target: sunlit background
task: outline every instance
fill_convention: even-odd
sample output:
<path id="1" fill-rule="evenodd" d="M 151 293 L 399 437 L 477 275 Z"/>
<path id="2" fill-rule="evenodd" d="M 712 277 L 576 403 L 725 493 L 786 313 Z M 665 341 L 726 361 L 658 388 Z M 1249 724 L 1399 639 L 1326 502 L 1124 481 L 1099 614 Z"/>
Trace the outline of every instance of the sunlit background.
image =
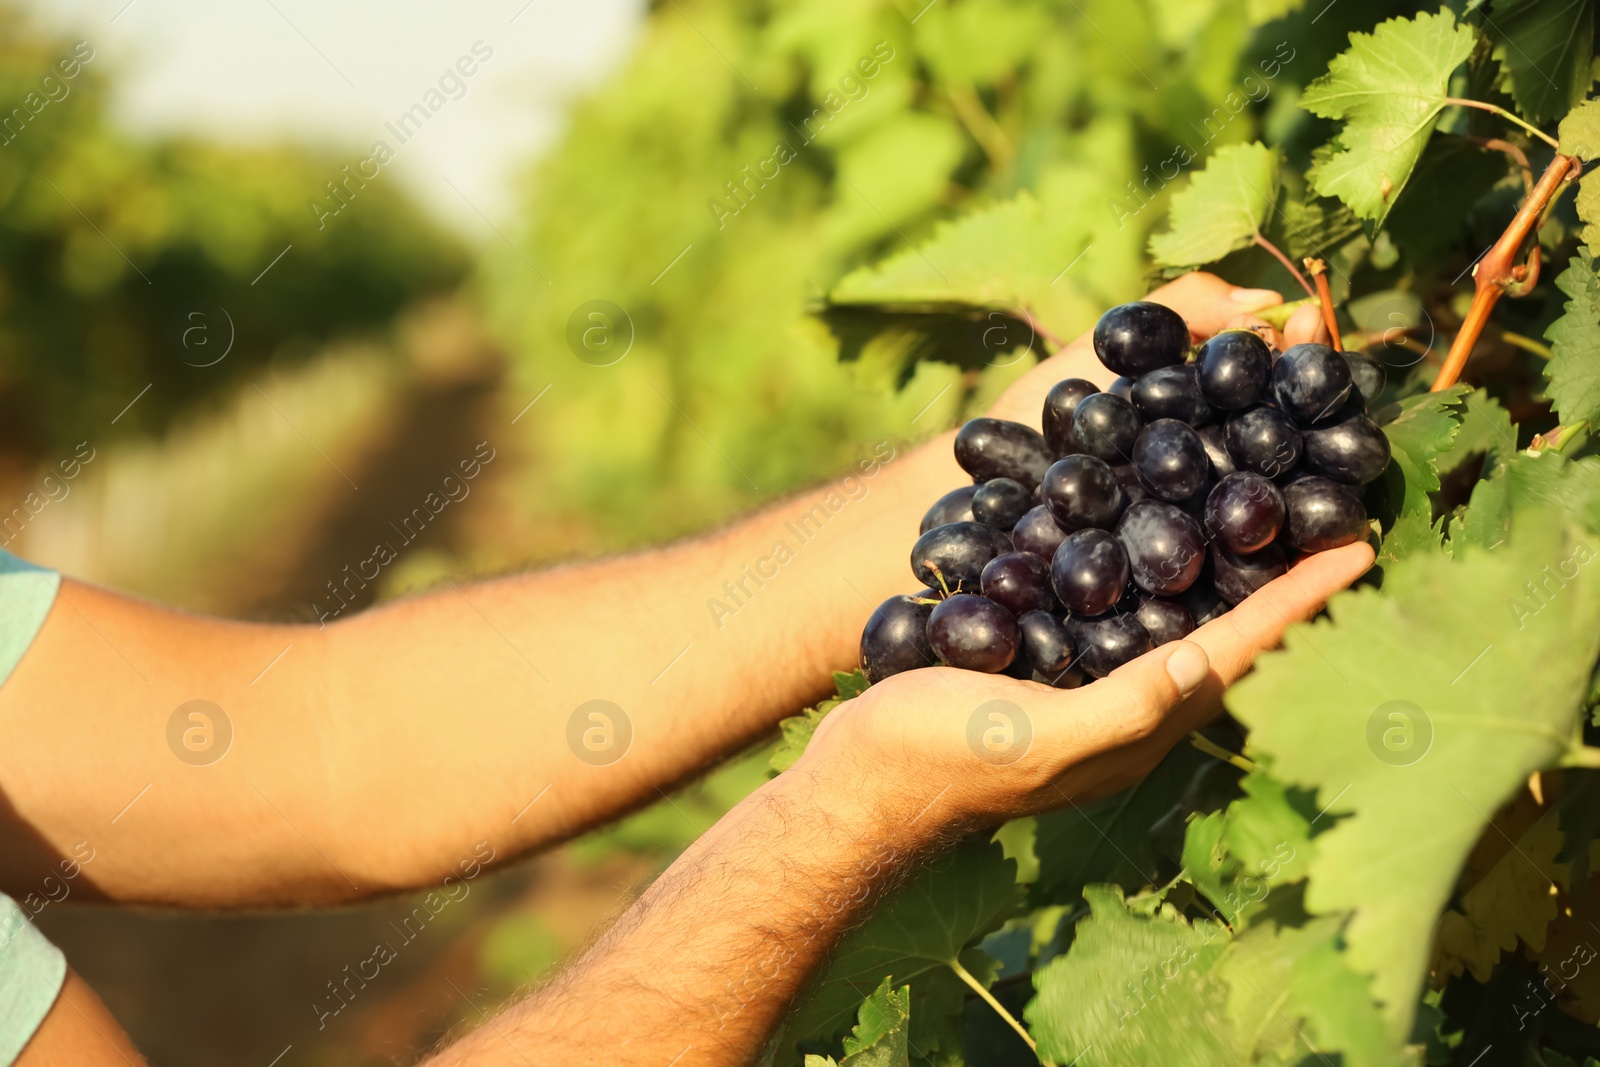
<path id="1" fill-rule="evenodd" d="M 1161 214 L 1162 181 L 1132 192 L 1144 165 L 1268 133 L 1286 142 L 1299 87 L 1343 45 L 1342 21 L 1372 20 L 1372 0 L 1347 0 L 1321 25 L 1272 23 L 1294 0 L 677 0 L 313 2 L 309 0 L 0 0 L 0 503 L 6 548 L 76 576 L 190 608 L 246 618 L 313 621 L 331 604 L 328 589 L 482 441 L 496 450 L 483 475 L 368 587 L 357 607 L 434 584 L 656 542 L 714 525 L 754 503 L 830 475 L 883 439 L 909 439 L 948 426 L 1024 368 L 905 367 L 927 339 L 915 326 L 862 339 L 834 318 L 852 361 L 816 307 L 831 285 L 857 266 L 918 253 L 946 218 L 1020 196 L 1037 202 L 1062 238 L 1032 311 L 1063 335 L 1145 288 L 1142 242 Z M 401 1061 L 545 973 L 763 774 L 755 752 L 661 807 L 480 883 L 322 1029 L 313 1006 L 409 901 L 307 916 L 203 918 L 50 907 L 39 919 L 156 1064 L 380 1064 Z M 1297 57 L 1244 109 L 1219 112 L 1246 75 L 1286 46 Z M 596 300 L 614 304 L 605 359 L 571 342 Z M 1274 282 L 1269 263 L 1242 253 L 1229 267 L 1237 280 Z M 793 150 L 771 181 L 746 179 L 782 142 Z M 76 456 L 77 477 L 44 479 Z"/>

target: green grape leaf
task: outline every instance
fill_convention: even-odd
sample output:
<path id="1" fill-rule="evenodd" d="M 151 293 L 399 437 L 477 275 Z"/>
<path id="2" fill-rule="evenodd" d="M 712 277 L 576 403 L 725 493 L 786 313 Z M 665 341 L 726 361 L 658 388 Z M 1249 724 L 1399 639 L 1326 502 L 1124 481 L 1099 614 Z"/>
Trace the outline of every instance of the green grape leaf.
<path id="1" fill-rule="evenodd" d="M 1275 21 L 1302 9 L 1306 0 L 1247 0 L 1246 8 L 1250 26 L 1260 26 Z"/>
<path id="2" fill-rule="evenodd" d="M 1287 884 L 1304 877 L 1314 850 L 1311 834 L 1314 821 L 1320 821 L 1313 796 L 1304 791 L 1291 789 L 1259 767 L 1240 782 L 1245 795 L 1229 805 L 1223 839 L 1228 851 L 1237 857 L 1247 871 L 1273 885 Z"/>
<path id="3" fill-rule="evenodd" d="M 1362 224 L 1349 207 L 1337 199 L 1287 192 L 1269 223 L 1266 233 L 1294 261 L 1313 256 L 1326 258 L 1347 241 L 1361 232 Z"/>
<path id="4" fill-rule="evenodd" d="M 1156 1063 L 1168 1067 L 1200 1067 L 1237 1062 L 1229 1035 L 1220 1028 L 1196 1023 L 1223 1015 L 1228 989 L 1212 972 L 1230 938 L 1226 926 L 1205 919 L 1190 923 L 1169 905 L 1146 917 L 1128 909 L 1119 887 L 1095 885 L 1084 891 L 1091 915 L 1079 922 L 1071 950 L 1035 973 L 1036 997 L 1027 1005 L 1026 1018 L 1042 1059 L 1088 1067 Z"/>
<path id="5" fill-rule="evenodd" d="M 1517 436 L 1508 411 L 1483 389 L 1479 388 L 1467 395 L 1460 411 L 1459 430 L 1447 451 L 1438 455 L 1437 472 L 1442 476 L 1455 470 L 1474 456 L 1484 456 L 1480 477 L 1490 477 L 1516 453 Z"/>
<path id="6" fill-rule="evenodd" d="M 1004 857 L 1001 847 L 979 836 L 963 842 L 878 907 L 871 919 L 841 942 L 804 1002 L 788 1023 L 791 1039 L 829 1038 L 846 1024 L 863 997 L 889 976 L 898 984 L 912 983 L 914 989 L 922 975 L 941 969 L 1012 915 L 1020 898 L 1014 863 Z"/>
<path id="7" fill-rule="evenodd" d="M 859 1007 L 857 1024 L 843 1042 L 844 1060 L 835 1062 L 831 1057 L 808 1055 L 805 1061 L 806 1067 L 909 1067 L 910 987 L 893 988 L 887 977 Z"/>
<path id="8" fill-rule="evenodd" d="M 1527 509 L 1544 506 L 1559 508 L 1569 519 L 1583 524 L 1592 531 L 1600 532 L 1600 458 L 1586 457 L 1572 462 L 1550 451 L 1536 455 L 1520 452 L 1509 455 L 1493 477 L 1476 485 L 1457 536 L 1461 544 L 1491 549 L 1504 543 L 1511 534 L 1514 514 Z"/>
<path id="9" fill-rule="evenodd" d="M 1117 794 L 1080 804 L 1073 803 L 1037 818 L 1035 852 L 1039 859 L 1039 875 L 1032 894 L 1035 902 L 1074 902 L 1086 884 L 1112 880 L 1132 887 L 1148 884 L 1157 869 L 1157 850 L 1163 845 L 1151 827 L 1174 809 L 1199 774 L 1210 774 L 1217 762 L 1187 744 L 1176 746 L 1147 777 Z"/>
<path id="10" fill-rule="evenodd" d="M 1335 150 L 1316 170 L 1313 182 L 1318 192 L 1344 200 L 1360 217 L 1381 223 L 1409 179 L 1445 103 L 1450 75 L 1471 53 L 1475 40 L 1474 31 L 1446 10 L 1436 14 L 1420 13 L 1413 19 L 1392 19 L 1379 24 L 1371 34 L 1351 33 L 1351 47 L 1332 60 L 1327 73 L 1306 87 L 1300 105 L 1320 117 L 1346 121 L 1335 140 Z"/>
<path id="11" fill-rule="evenodd" d="M 775 775 L 789 769 L 802 755 L 823 718 L 840 704 L 859 695 L 867 689 L 867 683 L 861 670 L 833 673 L 836 695 L 802 711 L 799 715 L 784 718 L 779 722 L 780 737 L 769 757 L 768 764 L 771 773 Z"/>
<path id="12" fill-rule="evenodd" d="M 1326 621 L 1291 628 L 1281 652 L 1266 654 L 1228 696 L 1229 710 L 1251 729 L 1251 748 L 1269 758 L 1274 777 L 1316 791 L 1339 821 L 1317 837 L 1305 901 L 1312 914 L 1354 914 L 1345 932 L 1350 966 L 1373 979 L 1373 994 L 1384 1007 L 1394 1040 L 1407 1036 L 1426 969 L 1432 930 L 1465 858 L 1491 813 L 1520 787 L 1532 771 L 1552 765 L 1568 751 L 1600 641 L 1600 568 L 1583 569 L 1595 556 L 1596 539 L 1545 513 L 1518 523 L 1508 544 L 1492 554 L 1465 547 L 1460 560 L 1423 554 L 1386 569 L 1382 591 L 1366 588 L 1338 595 L 1328 604 Z M 1523 606 L 1524 585 L 1548 567 L 1557 575 L 1559 608 Z"/>
<path id="13" fill-rule="evenodd" d="M 1592 253 L 1600 251 L 1600 172 L 1588 171 L 1580 179 L 1575 204 L 1576 210 L 1582 223 L 1581 237 L 1588 250 Z"/>
<path id="14" fill-rule="evenodd" d="M 1537 125 L 1557 118 L 1585 96 L 1593 78 L 1591 70 L 1594 59 L 1594 0 L 1502 0 L 1484 25 L 1499 43 L 1495 53 L 1509 74 L 1511 92 L 1520 113 Z"/>
<path id="15" fill-rule="evenodd" d="M 1588 249 L 1579 249 L 1567 267 L 1556 279 L 1556 285 L 1567 298 L 1563 314 L 1546 329 L 1545 336 L 1551 343 L 1553 356 L 1545 368 L 1549 396 L 1564 425 L 1572 425 L 1585 420 L 1600 426 L 1600 353 L 1600 274 Z"/>
<path id="16" fill-rule="evenodd" d="M 1223 811 L 1193 817 L 1188 824 L 1182 852 L 1183 867 L 1189 881 L 1211 901 L 1230 926 L 1236 926 L 1241 911 L 1248 902 L 1233 885 L 1240 864 L 1225 850 L 1223 839 L 1227 818 Z"/>
<path id="17" fill-rule="evenodd" d="M 1583 160 L 1600 158 L 1600 100 L 1587 100 L 1575 107 L 1562 118 L 1558 128 L 1559 152 Z"/>
<path id="18" fill-rule="evenodd" d="M 1448 910 L 1442 917 L 1438 929 L 1439 970 L 1451 976 L 1461 975 L 1464 965 L 1479 982 L 1487 982 L 1502 953 L 1516 949 L 1519 938 L 1536 952 L 1544 948 L 1547 927 L 1557 914 L 1557 899 L 1551 892 L 1552 882 L 1565 884 L 1571 875 L 1569 866 L 1555 860 L 1562 845 L 1557 809 L 1552 808 L 1539 818 L 1461 898 L 1461 910 Z"/>
<path id="19" fill-rule="evenodd" d="M 1431 500 L 1428 494 L 1440 488 L 1437 470 L 1438 458 L 1449 450 L 1460 427 L 1452 412 L 1469 388 L 1459 384 L 1448 390 L 1409 397 L 1397 406 L 1398 414 L 1382 426 L 1391 446 L 1392 458 L 1389 468 L 1369 490 L 1368 502 L 1387 522 L 1379 559 L 1392 563 L 1422 551 L 1437 552 L 1443 534 L 1433 521 Z"/>
<path id="20" fill-rule="evenodd" d="M 1252 243 L 1260 234 L 1260 229 L 1277 200 L 1279 189 L 1279 153 L 1258 143 L 1228 145 L 1217 149 L 1204 168 L 1194 174 L 1188 186 L 1173 196 L 1169 212 L 1170 231 L 1152 236 L 1148 245 L 1154 261 L 1160 266 L 1196 266 L 1213 262 Z"/>
<path id="21" fill-rule="evenodd" d="M 1559 816 L 1562 844 L 1555 862 L 1569 864 L 1571 885 L 1582 885 L 1590 876 L 1590 847 L 1600 835 L 1600 771 L 1581 768 L 1570 768 L 1563 772 Z M 1592 678 L 1589 705 L 1593 709 L 1597 679 Z"/>

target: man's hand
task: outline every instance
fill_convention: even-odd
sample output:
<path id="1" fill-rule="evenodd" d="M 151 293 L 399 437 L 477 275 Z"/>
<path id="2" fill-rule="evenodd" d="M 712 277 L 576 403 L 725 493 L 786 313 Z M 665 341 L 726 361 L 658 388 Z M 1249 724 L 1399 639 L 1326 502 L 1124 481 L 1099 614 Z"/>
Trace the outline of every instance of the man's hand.
<path id="1" fill-rule="evenodd" d="M 1275 646 L 1291 623 L 1311 617 L 1330 596 L 1364 574 L 1374 559 L 1371 547 L 1362 543 L 1308 557 L 1220 618 L 1196 629 L 1186 640 L 1162 646 L 1082 688 L 1065 692 L 1037 683 L 940 667 L 905 672 L 884 680 L 825 719 L 794 771 L 815 776 L 820 786 L 866 798 L 891 821 L 961 829 L 1055 808 L 1120 790 L 1147 774 L 1173 745 L 1215 714 L 1222 689 L 1239 679 L 1260 652 Z"/>

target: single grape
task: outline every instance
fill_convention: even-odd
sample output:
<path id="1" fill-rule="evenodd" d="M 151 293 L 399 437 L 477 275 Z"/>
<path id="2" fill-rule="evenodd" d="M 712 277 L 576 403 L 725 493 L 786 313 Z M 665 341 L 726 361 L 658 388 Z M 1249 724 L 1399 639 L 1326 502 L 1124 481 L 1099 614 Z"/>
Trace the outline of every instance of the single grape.
<path id="1" fill-rule="evenodd" d="M 1023 656 L 1036 672 L 1049 676 L 1060 675 L 1070 667 L 1075 657 L 1075 649 L 1065 623 L 1045 610 L 1023 613 L 1017 620 Z"/>
<path id="2" fill-rule="evenodd" d="M 1093 346 L 1101 362 L 1116 374 L 1137 377 L 1157 368 L 1182 362 L 1189 344 L 1189 330 L 1181 316 L 1170 308 L 1152 302 L 1134 302 L 1111 308 L 1098 320 L 1093 333 Z"/>
<path id="3" fill-rule="evenodd" d="M 927 620 L 927 639 L 932 650 L 943 663 L 953 667 L 989 673 L 999 673 L 1011 665 L 1017 653 L 1020 636 L 1014 616 L 1003 607 L 981 596 L 963 593 L 955 595 L 934 607 Z"/>
<path id="4" fill-rule="evenodd" d="M 1254 552 L 1266 546 L 1277 536 L 1285 520 L 1285 506 L 1280 490 L 1269 480 L 1255 472 L 1234 472 L 1220 480 L 1207 499 L 1204 524 L 1207 532 L 1233 552 Z"/>
<path id="5" fill-rule="evenodd" d="M 1253 471 L 1270 478 L 1289 471 L 1299 461 L 1303 448 L 1301 434 L 1291 420 L 1281 412 L 1265 405 L 1259 405 L 1230 417 L 1225 426 L 1225 440 L 1228 452 L 1238 468 Z"/>
<path id="6" fill-rule="evenodd" d="M 976 520 L 1004 531 L 1010 531 L 1032 505 L 1033 493 L 1019 482 L 1009 478 L 995 478 L 980 485 L 972 500 L 972 511 Z"/>
<path id="7" fill-rule="evenodd" d="M 1348 484 L 1359 485 L 1373 481 L 1387 469 L 1391 456 L 1391 447 L 1384 431 L 1366 413 L 1355 413 L 1328 426 L 1308 428 L 1302 432 L 1307 467 L 1331 479 Z"/>
<path id="8" fill-rule="evenodd" d="M 1376 402 L 1386 383 L 1386 374 L 1382 366 L 1376 361 L 1363 354 L 1351 352 L 1342 352 L 1349 369 L 1354 391 L 1359 397 L 1364 406 L 1370 406 Z"/>
<path id="9" fill-rule="evenodd" d="M 1132 401 L 1132 389 L 1135 379 L 1127 376 L 1119 376 L 1107 387 L 1106 392 L 1125 400 Z"/>
<path id="10" fill-rule="evenodd" d="M 1205 538 L 1199 523 L 1177 506 L 1156 501 L 1144 501 L 1128 507 L 1117 527 L 1117 538 L 1125 552 L 1132 581 L 1144 592 L 1160 596 L 1174 596 L 1189 588 L 1198 577 L 1205 560 Z"/>
<path id="11" fill-rule="evenodd" d="M 1132 449 L 1142 424 L 1137 412 L 1131 402 L 1110 392 L 1092 394 L 1082 400 L 1073 415 L 1073 435 L 1081 451 L 1111 463 L 1130 462 Z"/>
<path id="12" fill-rule="evenodd" d="M 1134 381 L 1130 399 L 1146 424 L 1166 417 L 1194 425 L 1206 421 L 1210 416 L 1211 410 L 1200 394 L 1194 369 L 1186 364 L 1155 369 Z"/>
<path id="13" fill-rule="evenodd" d="M 1078 654 L 1077 665 L 1090 675 L 1101 679 L 1123 664 L 1149 651 L 1154 647 L 1151 637 L 1133 614 L 1108 614 L 1099 616 L 1072 616 L 1066 622 Z"/>
<path id="14" fill-rule="evenodd" d="M 911 553 L 912 568 L 918 580 L 935 587 L 940 585 L 934 565 L 953 594 L 959 589 L 970 591 L 978 589 L 983 568 L 996 556 L 1012 550 L 1010 538 L 1003 532 L 978 522 L 956 522 L 937 527 L 920 536 Z"/>
<path id="15" fill-rule="evenodd" d="M 1078 452 L 1078 448 L 1072 434 L 1072 416 L 1078 405 L 1084 398 L 1100 391 L 1093 383 L 1083 379 L 1071 378 L 1059 382 L 1051 388 L 1045 399 L 1042 420 L 1043 434 L 1054 455 L 1059 458 Z"/>
<path id="16" fill-rule="evenodd" d="M 919 534 L 925 533 L 937 526 L 966 521 L 975 521 L 972 505 L 973 498 L 978 488 L 977 484 L 957 488 L 943 495 L 927 511 L 921 522 Z"/>
<path id="17" fill-rule="evenodd" d="M 1214 424 L 1198 428 L 1196 432 L 1200 439 L 1216 476 L 1220 478 L 1232 473 L 1237 469 L 1232 458 L 1227 451 L 1224 426 Z"/>
<path id="18" fill-rule="evenodd" d="M 1133 451 L 1133 463 L 1142 480 L 1154 495 L 1168 501 L 1181 501 L 1193 496 L 1204 484 L 1209 473 L 1209 460 L 1200 438 L 1190 426 L 1176 419 L 1164 418 L 1146 425 L 1136 439 Z"/>
<path id="19" fill-rule="evenodd" d="M 917 598 L 901 595 L 886 600 L 874 610 L 863 631 L 860 643 L 861 668 L 868 682 L 874 684 L 902 671 L 936 665 L 937 661 L 926 636 L 927 623 L 935 605 L 916 603 Z"/>
<path id="20" fill-rule="evenodd" d="M 1175 640 L 1180 640 L 1195 629 L 1195 622 L 1188 608 L 1178 600 L 1142 595 L 1138 607 L 1133 614 L 1148 633 L 1154 646 L 1158 647 Z"/>
<path id="21" fill-rule="evenodd" d="M 981 417 L 967 421 L 957 434 L 954 447 L 956 461 L 979 483 L 1002 477 L 1019 481 L 1030 491 L 1037 486 L 1055 457 L 1042 434 L 1022 424 L 993 418 Z"/>
<path id="22" fill-rule="evenodd" d="M 1041 488 L 1044 503 L 1061 527 L 1069 532 L 1087 528 L 1111 529 L 1127 503 L 1114 470 L 1103 461 L 1090 455 L 1078 454 L 1057 461 L 1047 472 Z"/>
<path id="23" fill-rule="evenodd" d="M 1127 503 L 1131 504 L 1150 497 L 1150 493 L 1139 477 L 1137 471 L 1130 462 L 1113 465 L 1112 467 Z"/>
<path id="24" fill-rule="evenodd" d="M 1287 568 L 1283 549 L 1276 542 L 1260 550 L 1245 554 L 1235 554 L 1219 543 L 1212 548 L 1213 586 L 1218 596 L 1231 605 L 1235 605 L 1275 578 L 1286 573 Z"/>
<path id="25" fill-rule="evenodd" d="M 1069 531 L 1062 528 L 1045 505 L 1038 505 L 1029 510 L 1010 532 L 1016 551 L 1030 552 L 1048 561 L 1052 560 L 1056 551 L 1065 540 Z"/>
<path id="26" fill-rule="evenodd" d="M 1311 424 L 1335 414 L 1351 394 L 1353 387 L 1349 364 L 1340 353 L 1325 345 L 1307 343 L 1291 346 L 1273 363 L 1271 385 L 1274 399 L 1283 412 L 1303 424 Z"/>
<path id="27" fill-rule="evenodd" d="M 1109 610 L 1118 602 L 1129 579 L 1129 560 L 1123 547 L 1111 533 L 1097 529 L 1084 529 L 1071 534 L 1058 550 L 1052 562 L 1051 575 L 1053 589 L 1063 605 L 1077 614 L 1097 615 Z"/>
<path id="28" fill-rule="evenodd" d="M 1027 612 L 1048 610 L 1055 604 L 1051 587 L 1049 563 L 1041 557 L 1027 552 L 1009 552 L 997 556 L 986 565 L 980 578 L 982 595 L 1019 616 Z"/>
<path id="29" fill-rule="evenodd" d="M 1309 553 L 1320 552 L 1355 542 L 1364 536 L 1367 528 L 1367 516 L 1361 501 L 1346 487 L 1321 476 L 1310 476 L 1297 481 L 1282 490 L 1286 508 L 1285 538 L 1294 549 Z"/>
<path id="30" fill-rule="evenodd" d="M 1222 411 L 1235 411 L 1248 408 L 1262 398 L 1272 377 L 1272 352 L 1264 341 L 1253 331 L 1234 329 L 1217 334 L 1200 347 L 1196 360 L 1201 394 L 1210 405 Z"/>

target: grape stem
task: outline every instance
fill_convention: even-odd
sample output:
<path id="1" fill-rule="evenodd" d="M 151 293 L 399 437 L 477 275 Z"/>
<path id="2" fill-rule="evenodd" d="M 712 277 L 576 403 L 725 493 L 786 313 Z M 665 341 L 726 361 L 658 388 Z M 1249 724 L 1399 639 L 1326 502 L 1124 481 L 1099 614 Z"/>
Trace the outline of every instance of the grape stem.
<path id="1" fill-rule="evenodd" d="M 1522 119 L 1513 113 L 1499 106 L 1467 98 L 1445 97 L 1443 102 L 1447 105 L 1454 105 L 1477 109 L 1495 114 L 1512 122 L 1534 136 L 1544 141 L 1559 152 L 1560 145 L 1557 140 Z"/>
<path id="2" fill-rule="evenodd" d="M 1038 1058 L 1037 1044 L 1025 1028 L 992 994 L 985 986 L 981 983 L 960 963 L 958 958 L 953 957 L 945 963 L 959 979 L 967 985 L 999 1015 L 1020 1037 Z M 1041 1057 L 1038 1061 L 1045 1067 L 1056 1067 Z"/>
<path id="3" fill-rule="evenodd" d="M 1256 768 L 1256 763 L 1243 756 L 1232 752 L 1216 744 L 1197 731 L 1192 731 L 1190 735 L 1190 741 L 1193 746 L 1204 753 L 1226 762 L 1247 773 L 1253 772 Z"/>
<path id="4" fill-rule="evenodd" d="M 1335 310 L 1327 277 L 1327 267 L 1325 261 L 1319 258 L 1309 257 L 1303 260 L 1304 266 L 1314 279 L 1324 322 L 1330 335 L 1332 346 L 1336 351 L 1344 351 L 1344 346 L 1336 319 Z"/>
<path id="5" fill-rule="evenodd" d="M 1307 292 L 1308 296 L 1315 299 L 1318 295 L 1300 271 L 1286 255 L 1275 245 L 1263 236 L 1259 231 L 1254 231 L 1253 236 L 1253 242 L 1274 256 Z"/>
<path id="6" fill-rule="evenodd" d="M 1516 262 L 1521 248 L 1550 203 L 1582 167 L 1575 158 L 1557 153 L 1504 232 L 1474 268 L 1475 291 L 1473 301 L 1432 386 L 1432 392 L 1446 390 L 1456 383 L 1498 300 L 1504 295 L 1522 296 L 1538 282 L 1541 250 L 1536 241 L 1530 249 L 1525 264 Z"/>
<path id="7" fill-rule="evenodd" d="M 951 594 L 940 567 L 930 559 L 923 562 L 935 576 L 943 593 L 945 598 L 949 598 Z"/>

